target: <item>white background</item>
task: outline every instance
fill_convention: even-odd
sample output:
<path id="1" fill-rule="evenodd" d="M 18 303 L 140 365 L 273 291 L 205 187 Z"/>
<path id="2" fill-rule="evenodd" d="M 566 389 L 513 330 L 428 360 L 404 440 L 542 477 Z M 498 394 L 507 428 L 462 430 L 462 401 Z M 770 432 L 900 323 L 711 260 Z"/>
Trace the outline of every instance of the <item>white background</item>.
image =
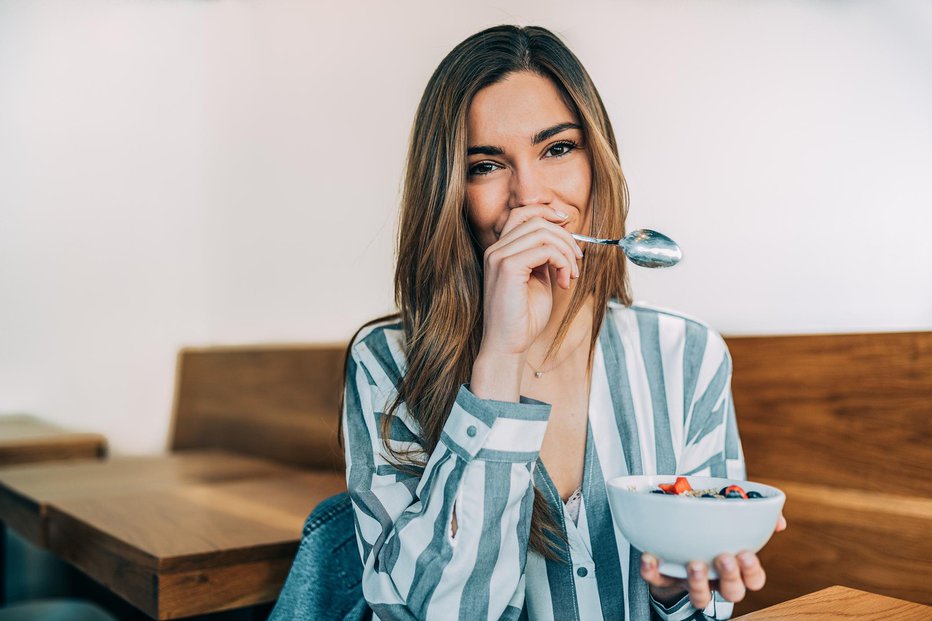
<path id="1" fill-rule="evenodd" d="M 158 452 L 166 446 L 176 351 L 182 346 L 228 343 L 345 341 L 362 322 L 393 309 L 391 285 L 395 221 L 406 142 L 417 102 L 431 72 L 453 45 L 480 29 L 500 23 L 541 24 L 560 34 L 592 74 L 613 120 L 633 201 L 628 228 L 655 227 L 682 243 L 687 259 L 673 271 L 633 270 L 636 298 L 702 317 L 726 335 L 932 329 L 932 1 L 768 0 L 561 2 L 323 2 L 275 0 L 0 0 L 0 412 L 27 412 L 75 428 L 104 432 L 116 454 Z"/>

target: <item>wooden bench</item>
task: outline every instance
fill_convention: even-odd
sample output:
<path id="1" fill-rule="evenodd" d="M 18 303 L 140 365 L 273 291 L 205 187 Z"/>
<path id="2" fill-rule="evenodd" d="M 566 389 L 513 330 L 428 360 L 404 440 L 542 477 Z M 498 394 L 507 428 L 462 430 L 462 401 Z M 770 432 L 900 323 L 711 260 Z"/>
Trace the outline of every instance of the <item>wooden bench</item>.
<path id="1" fill-rule="evenodd" d="M 788 493 L 786 512 L 790 528 L 772 539 L 761 555 L 768 572 L 768 587 L 739 604 L 738 613 L 748 612 L 836 584 L 926 604 L 932 601 L 932 371 L 932 332 L 887 334 L 727 337 L 734 362 L 733 391 L 749 477 L 776 485 Z M 339 402 L 342 389 L 345 345 L 336 345 L 186 349 L 179 354 L 173 449 L 222 448 L 305 467 L 343 470 L 343 458 L 336 441 Z"/>
<path id="2" fill-rule="evenodd" d="M 172 450 L 182 451 L 194 449 L 217 448 L 274 460 L 296 467 L 344 471 L 343 454 L 337 443 L 337 429 L 342 391 L 346 345 L 337 345 L 279 345 L 230 347 L 186 348 L 179 352 L 173 417 Z"/>
<path id="3" fill-rule="evenodd" d="M 932 332 L 758 337 L 726 338 L 734 363 L 733 392 L 749 478 L 777 485 L 787 493 L 786 513 L 790 529 L 775 536 L 760 554 L 769 576 L 765 590 L 750 594 L 736 611 L 747 612 L 835 584 L 932 605 Z"/>

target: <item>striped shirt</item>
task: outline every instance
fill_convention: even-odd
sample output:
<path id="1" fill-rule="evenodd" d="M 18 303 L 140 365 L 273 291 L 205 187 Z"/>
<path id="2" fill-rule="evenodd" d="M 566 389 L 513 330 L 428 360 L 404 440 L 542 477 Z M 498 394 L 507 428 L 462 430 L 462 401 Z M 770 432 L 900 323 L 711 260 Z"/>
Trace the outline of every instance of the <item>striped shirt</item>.
<path id="1" fill-rule="evenodd" d="M 539 455 L 551 405 L 523 397 L 516 403 L 479 399 L 462 385 L 443 428 L 440 441 L 428 457 L 419 443 L 419 426 L 402 404 L 387 432 L 389 447 L 418 452 L 427 462 L 419 473 L 402 472 L 385 458 L 381 423 L 406 367 L 401 323 L 384 322 L 366 328 L 355 338 L 348 361 L 343 422 L 348 488 L 353 503 L 359 548 L 364 567 L 362 590 L 377 619 L 384 621 L 426 619 L 567 621 L 571 620 L 729 618 L 733 607 L 716 593 L 705 611 L 694 610 L 686 597 L 667 609 L 654 601 L 639 574 L 639 554 L 613 525 L 606 493 L 606 481 L 626 474 L 669 474 L 746 477 L 731 397 L 731 360 L 723 339 L 703 323 L 666 311 L 611 302 L 599 332 L 592 371 L 581 503 L 577 520 L 571 520 Z M 562 528 L 570 549 L 560 562 L 546 559 L 527 546 L 535 487 L 542 491 Z M 450 524 L 455 503 L 458 529 L 454 538 Z"/>

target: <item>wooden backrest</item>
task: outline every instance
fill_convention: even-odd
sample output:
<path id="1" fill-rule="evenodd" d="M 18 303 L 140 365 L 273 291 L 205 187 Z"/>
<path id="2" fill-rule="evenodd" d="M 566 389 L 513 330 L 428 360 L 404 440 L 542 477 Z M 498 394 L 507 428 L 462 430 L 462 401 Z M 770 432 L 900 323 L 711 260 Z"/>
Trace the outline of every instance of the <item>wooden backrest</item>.
<path id="1" fill-rule="evenodd" d="M 738 615 L 829 586 L 840 585 L 932 605 L 932 474 L 932 332 L 872 334 L 744 337 L 726 338 L 734 361 L 733 394 L 750 479 L 772 483 L 787 492 L 785 514 L 789 522 L 788 531 L 775 535 L 759 555 L 768 575 L 767 587 L 752 593 L 735 609 Z"/>
<path id="2" fill-rule="evenodd" d="M 756 337 L 734 337 L 726 339 L 734 362 L 733 391 L 740 433 L 748 465 L 748 477 L 771 478 L 855 489 L 932 496 L 932 332 Z"/>
<path id="3" fill-rule="evenodd" d="M 175 451 L 206 448 L 217 448 L 268 458 L 301 467 L 343 470 L 344 466 L 342 452 L 337 443 L 337 430 L 344 369 L 345 345 L 297 345 L 194 348 L 183 349 L 178 356 L 171 450 Z"/>
<path id="4" fill-rule="evenodd" d="M 932 497 L 932 332 L 743 337 L 726 338 L 734 363 L 733 393 L 750 476 L 886 492 L 898 491 Z M 335 441 L 342 387 L 345 344 L 322 345 L 216 347 L 183 349 L 178 356 L 172 449 L 224 448 L 304 466 L 342 468 L 342 452 Z"/>

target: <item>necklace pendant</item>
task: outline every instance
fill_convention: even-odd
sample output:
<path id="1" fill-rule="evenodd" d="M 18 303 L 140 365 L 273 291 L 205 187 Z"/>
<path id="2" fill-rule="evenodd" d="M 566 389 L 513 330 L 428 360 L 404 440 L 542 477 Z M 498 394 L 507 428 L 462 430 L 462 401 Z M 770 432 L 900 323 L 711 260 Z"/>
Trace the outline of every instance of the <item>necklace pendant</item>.
<path id="1" fill-rule="evenodd" d="M 535 371 L 534 376 L 539 379 L 541 376 L 542 378 L 543 373 L 542 371 Z"/>

